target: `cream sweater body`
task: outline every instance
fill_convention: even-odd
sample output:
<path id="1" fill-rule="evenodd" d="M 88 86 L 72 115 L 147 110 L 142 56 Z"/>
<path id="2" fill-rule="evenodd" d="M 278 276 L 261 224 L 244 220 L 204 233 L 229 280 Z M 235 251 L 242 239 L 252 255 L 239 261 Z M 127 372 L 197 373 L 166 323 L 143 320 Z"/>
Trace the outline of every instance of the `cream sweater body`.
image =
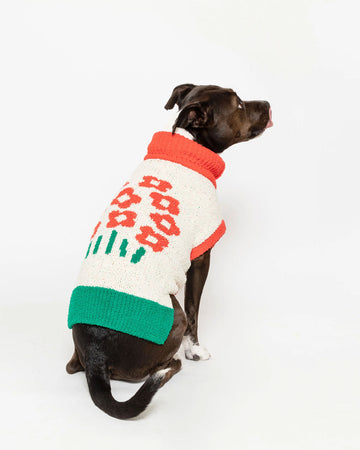
<path id="1" fill-rule="evenodd" d="M 166 340 L 173 322 L 173 312 L 170 294 L 176 294 L 186 281 L 186 274 L 192 260 L 212 247 L 225 231 L 225 227 L 217 200 L 215 180 L 223 170 L 223 161 L 209 150 L 182 136 L 162 132 L 155 134 L 147 156 L 105 211 L 95 229 L 72 296 L 69 313 L 69 328 L 75 323 L 90 323 L 115 329 L 161 344 Z"/>

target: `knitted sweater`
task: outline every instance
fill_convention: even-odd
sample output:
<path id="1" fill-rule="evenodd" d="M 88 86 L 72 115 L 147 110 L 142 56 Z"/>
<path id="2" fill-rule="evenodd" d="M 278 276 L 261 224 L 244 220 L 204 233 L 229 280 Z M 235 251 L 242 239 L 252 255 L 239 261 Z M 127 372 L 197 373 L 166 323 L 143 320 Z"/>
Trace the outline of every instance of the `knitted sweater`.
<path id="1" fill-rule="evenodd" d="M 69 328 L 78 323 L 98 325 L 136 336 L 160 344 L 164 343 L 173 325 L 174 312 L 170 295 L 176 294 L 186 281 L 186 273 L 192 261 L 212 247 L 225 232 L 225 225 L 220 213 L 216 193 L 216 181 L 226 167 L 220 156 L 186 137 L 168 132 L 159 132 L 154 135 L 144 160 L 105 211 L 94 229 L 78 278 L 77 287 L 73 290 L 69 307 L 68 324 Z"/>

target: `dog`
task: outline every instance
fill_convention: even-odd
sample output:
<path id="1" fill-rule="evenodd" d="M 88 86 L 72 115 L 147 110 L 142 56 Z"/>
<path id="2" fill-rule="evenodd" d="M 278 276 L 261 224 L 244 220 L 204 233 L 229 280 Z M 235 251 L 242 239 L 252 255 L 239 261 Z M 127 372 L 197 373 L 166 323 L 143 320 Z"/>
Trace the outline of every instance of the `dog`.
<path id="1" fill-rule="evenodd" d="M 195 361 L 208 359 L 211 355 L 199 344 L 197 328 L 200 299 L 209 269 L 211 248 L 226 230 L 217 209 L 215 189 L 216 179 L 223 172 L 224 164 L 219 154 L 232 145 L 253 139 L 273 125 L 270 104 L 266 101 L 243 101 L 233 90 L 211 85 L 183 84 L 175 87 L 165 107 L 168 111 L 177 104 L 179 111 L 171 132 L 155 134 L 144 162 L 145 172 L 138 172 L 131 182 L 125 184 L 95 229 L 84 262 L 85 266 L 78 286 L 73 292 L 69 312 L 69 325 L 72 329 L 75 351 L 66 368 L 69 374 L 85 371 L 90 394 L 94 404 L 110 416 L 120 419 L 129 419 L 137 416 L 146 409 L 155 393 L 181 369 L 181 361 L 176 355 L 183 342 L 186 358 Z M 130 381 L 145 381 L 133 397 L 124 402 L 116 401 L 111 394 L 110 379 Z M 131 249 L 129 233 L 135 226 L 144 206 L 151 203 L 152 209 L 146 226 L 141 226 L 133 242 L 141 247 Z M 157 302 L 142 298 L 139 294 L 151 289 L 156 280 L 153 297 L 161 289 L 162 298 Z M 175 297 L 176 291 L 185 284 L 185 312 Z M 88 280 L 91 274 L 100 278 L 100 287 L 88 287 Z M 133 290 L 137 295 L 127 294 L 127 273 L 131 273 Z M 167 284 L 167 272 L 176 270 L 176 283 Z M 167 154 L 160 144 L 160 140 L 171 147 Z M 174 181 L 164 179 L 172 169 Z M 146 175 L 150 169 L 157 170 L 156 176 Z M 85 311 L 87 302 L 93 306 L 91 312 Z M 120 253 L 114 243 L 121 240 Z M 108 242 L 100 241 L 107 232 Z M 182 189 L 192 198 L 188 202 Z M 108 289 L 113 281 L 117 289 Z"/>

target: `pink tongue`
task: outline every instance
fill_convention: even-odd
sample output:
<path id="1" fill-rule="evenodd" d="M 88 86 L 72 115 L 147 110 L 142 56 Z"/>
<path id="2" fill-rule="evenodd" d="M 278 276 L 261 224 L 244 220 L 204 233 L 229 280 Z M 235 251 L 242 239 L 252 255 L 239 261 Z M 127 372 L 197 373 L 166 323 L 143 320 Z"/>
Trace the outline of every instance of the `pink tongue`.
<path id="1" fill-rule="evenodd" d="M 269 128 L 273 126 L 272 117 L 272 111 L 270 107 L 269 112 L 269 120 L 266 126 L 266 128 Z"/>

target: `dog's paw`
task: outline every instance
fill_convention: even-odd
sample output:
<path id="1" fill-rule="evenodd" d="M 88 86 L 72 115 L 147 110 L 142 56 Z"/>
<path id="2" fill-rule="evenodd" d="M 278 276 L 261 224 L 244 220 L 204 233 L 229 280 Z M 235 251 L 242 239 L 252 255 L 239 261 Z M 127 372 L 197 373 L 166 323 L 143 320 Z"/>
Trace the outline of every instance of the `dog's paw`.
<path id="1" fill-rule="evenodd" d="M 211 356 L 207 349 L 198 344 L 193 342 L 190 337 L 191 336 L 184 336 L 182 341 L 185 353 L 185 357 L 190 360 L 198 361 L 201 360 L 208 360 Z"/>

